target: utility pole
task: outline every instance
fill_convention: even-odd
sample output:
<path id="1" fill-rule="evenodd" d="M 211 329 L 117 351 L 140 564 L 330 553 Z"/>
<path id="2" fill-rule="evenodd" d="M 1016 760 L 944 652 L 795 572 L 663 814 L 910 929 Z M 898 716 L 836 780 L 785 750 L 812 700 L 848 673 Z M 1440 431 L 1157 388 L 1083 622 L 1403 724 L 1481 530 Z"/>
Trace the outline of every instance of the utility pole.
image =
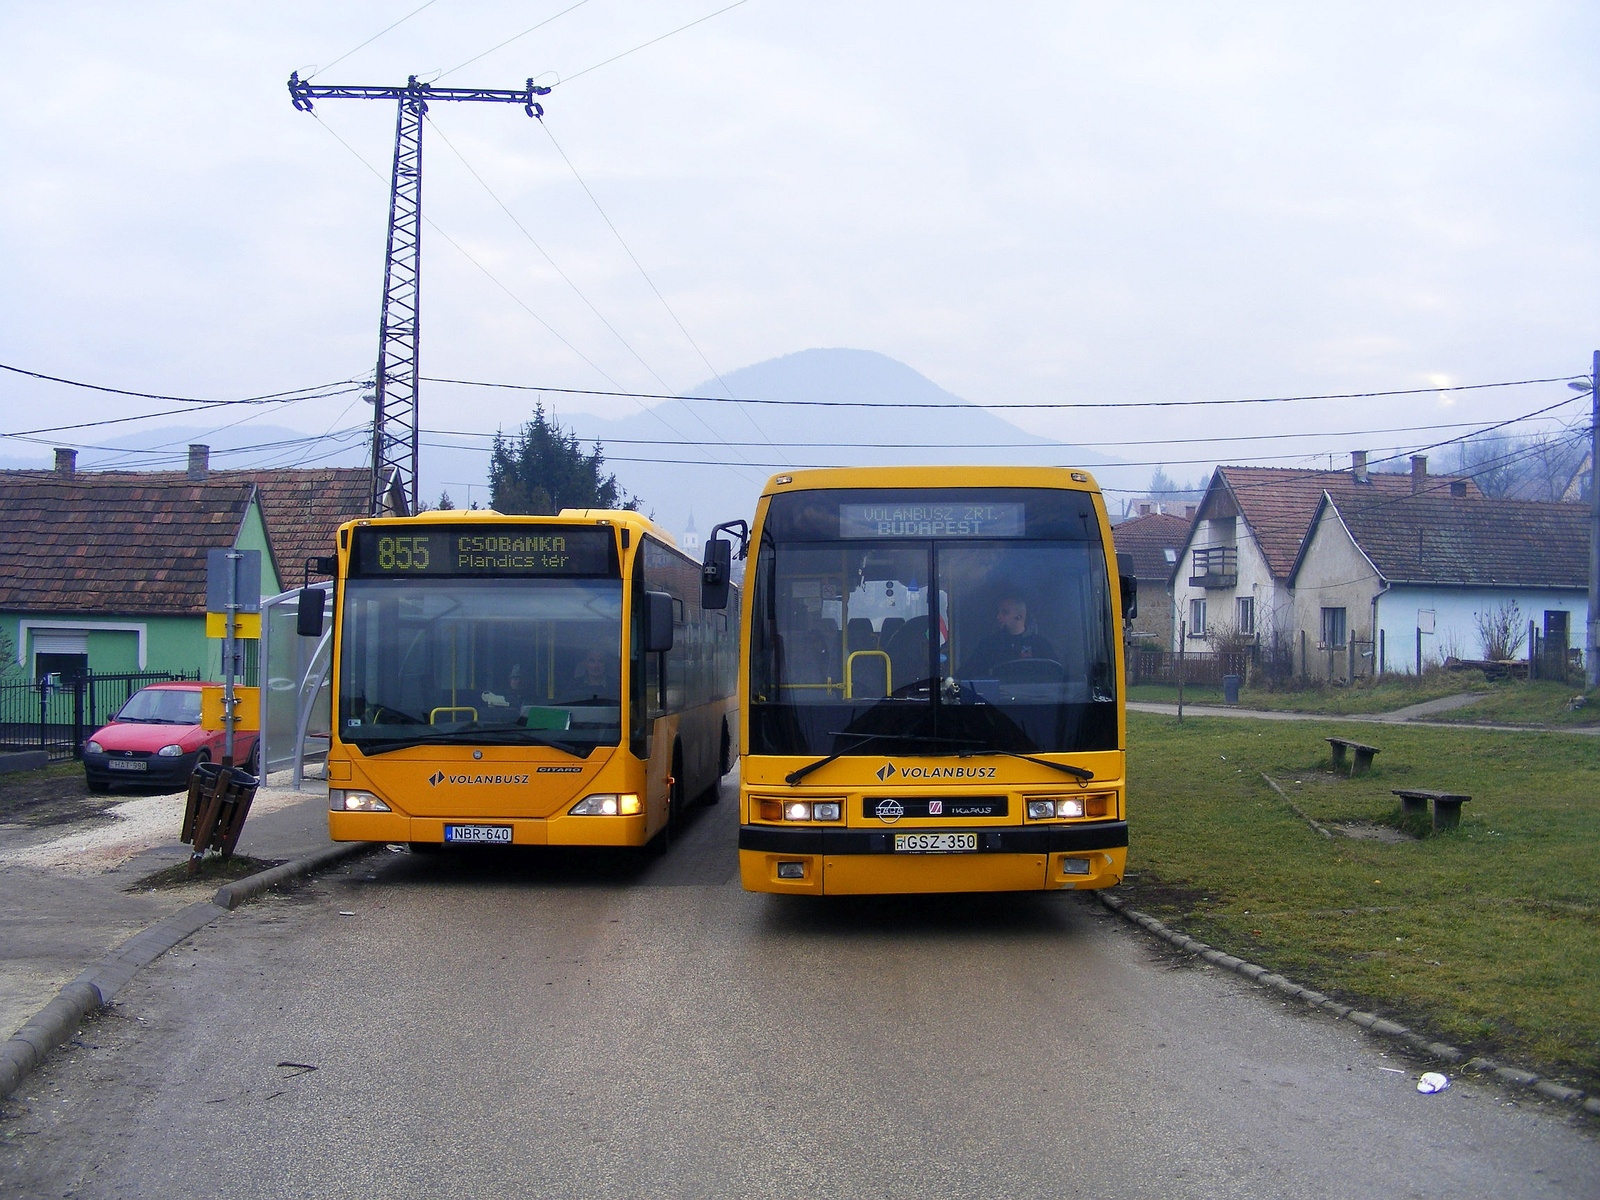
<path id="1" fill-rule="evenodd" d="M 1572 385 L 1576 390 L 1587 390 L 1591 396 L 1590 465 L 1589 476 L 1590 522 L 1586 640 L 1584 650 L 1586 692 L 1600 688 L 1600 350 L 1593 354 L 1592 373 L 1586 382 L 1575 381 Z"/>
<path id="2" fill-rule="evenodd" d="M 340 98 L 394 100 L 398 106 L 374 403 L 371 513 L 381 514 L 392 479 L 399 482 L 412 513 L 418 509 L 420 286 L 420 253 L 422 202 L 422 122 L 431 101 L 522 103 L 529 117 L 542 118 L 543 108 L 534 98 L 551 92 L 528 79 L 523 89 L 438 88 L 410 77 L 404 87 L 313 85 L 292 73 L 287 84 L 296 110 L 311 113 L 314 99 Z"/>

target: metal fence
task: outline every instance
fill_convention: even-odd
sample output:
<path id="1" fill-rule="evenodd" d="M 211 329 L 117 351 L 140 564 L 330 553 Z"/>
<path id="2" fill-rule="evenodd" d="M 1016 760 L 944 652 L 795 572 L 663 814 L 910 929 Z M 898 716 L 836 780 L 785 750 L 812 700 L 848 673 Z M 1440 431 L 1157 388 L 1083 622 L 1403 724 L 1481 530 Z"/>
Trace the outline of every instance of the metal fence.
<path id="1" fill-rule="evenodd" d="M 1138 648 L 1127 651 L 1126 662 L 1129 684 L 1154 683 L 1176 684 L 1181 674 L 1185 683 L 1220 686 L 1224 674 L 1244 677 L 1251 658 L 1249 651 L 1227 652 L 1188 652 L 1182 656 L 1162 648 Z"/>
<path id="2" fill-rule="evenodd" d="M 135 692 L 149 683 L 199 679 L 197 674 L 158 672 L 99 674 L 91 672 L 75 677 L 50 676 L 40 680 L 0 683 L 0 751 L 45 750 L 53 761 L 79 757 L 84 739 L 108 721 Z"/>

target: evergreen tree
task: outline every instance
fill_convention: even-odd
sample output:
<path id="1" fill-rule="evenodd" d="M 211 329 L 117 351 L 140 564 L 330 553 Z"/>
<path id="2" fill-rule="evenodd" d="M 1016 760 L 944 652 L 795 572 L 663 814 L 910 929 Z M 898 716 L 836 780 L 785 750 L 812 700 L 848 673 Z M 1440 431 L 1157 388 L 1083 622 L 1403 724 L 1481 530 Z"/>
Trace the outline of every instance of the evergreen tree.
<path id="1" fill-rule="evenodd" d="M 563 430 L 553 416 L 545 414 L 541 403 L 518 436 L 495 435 L 490 466 L 491 507 L 504 514 L 553 515 L 564 508 L 636 509 L 639 502 L 623 490 L 613 474 L 603 474 L 604 458 L 598 443 L 590 454 L 583 453 L 577 436 Z"/>

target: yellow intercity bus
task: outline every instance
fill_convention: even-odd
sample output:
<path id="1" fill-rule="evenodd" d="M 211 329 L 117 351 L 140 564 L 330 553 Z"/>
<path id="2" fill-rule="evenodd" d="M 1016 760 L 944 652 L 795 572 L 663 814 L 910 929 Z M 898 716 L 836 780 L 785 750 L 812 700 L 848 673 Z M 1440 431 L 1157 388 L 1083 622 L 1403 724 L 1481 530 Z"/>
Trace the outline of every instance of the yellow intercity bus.
<path id="1" fill-rule="evenodd" d="M 1115 570 L 1110 527 L 1098 487 L 1086 472 L 1049 468 L 945 467 L 828 469 L 775 476 L 766 487 L 746 539 L 750 562 L 742 633 L 740 867 L 744 888 L 759 892 L 808 894 L 956 892 L 1106 887 L 1121 881 L 1127 844 L 1121 620 L 1134 614 L 1134 579 Z M 733 546 L 717 534 L 739 522 L 716 531 L 707 546 L 705 603 L 717 604 Z"/>
<path id="2" fill-rule="evenodd" d="M 700 606 L 701 569 L 644 517 L 628 511 L 566 510 L 551 518 L 459 511 L 353 521 L 338 529 L 337 558 L 320 564 L 336 576 L 331 746 L 328 757 L 331 838 L 407 843 L 418 850 L 454 845 L 662 846 L 689 803 L 716 797 L 716 783 L 733 765 L 738 596 L 724 609 L 706 613 Z M 323 600 L 319 592 L 301 606 L 301 634 L 319 633 Z"/>

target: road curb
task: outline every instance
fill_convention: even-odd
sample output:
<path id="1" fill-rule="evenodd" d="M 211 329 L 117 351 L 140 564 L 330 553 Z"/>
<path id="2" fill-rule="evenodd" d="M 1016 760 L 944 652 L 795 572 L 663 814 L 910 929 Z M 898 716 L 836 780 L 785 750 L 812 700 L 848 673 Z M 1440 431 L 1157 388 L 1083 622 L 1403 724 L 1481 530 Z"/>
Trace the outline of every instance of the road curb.
<path id="1" fill-rule="evenodd" d="M 1545 1098 L 1563 1103 L 1592 1115 L 1600 1116 L 1600 1097 L 1547 1080 L 1537 1074 L 1504 1065 L 1485 1058 L 1471 1058 L 1458 1047 L 1429 1039 L 1402 1025 L 1337 1002 L 1323 994 L 1300 985 L 1261 966 L 1224 953 L 1127 906 L 1125 901 L 1098 890 L 1094 895 L 1106 909 L 1181 950 L 1321 1010 L 1338 1019 L 1347 1020 L 1374 1036 L 1403 1043 L 1409 1050 L 1494 1079 L 1499 1082 L 1525 1088 Z"/>
<path id="2" fill-rule="evenodd" d="M 106 1005 L 140 970 L 177 944 L 248 900 L 277 885 L 304 876 L 327 865 L 375 849 L 376 843 L 339 843 L 219 888 L 213 900 L 193 903 L 130 938 L 63 987 L 58 994 L 0 1047 L 0 1101 L 10 1096 L 51 1050 L 71 1039 L 85 1019 Z"/>

